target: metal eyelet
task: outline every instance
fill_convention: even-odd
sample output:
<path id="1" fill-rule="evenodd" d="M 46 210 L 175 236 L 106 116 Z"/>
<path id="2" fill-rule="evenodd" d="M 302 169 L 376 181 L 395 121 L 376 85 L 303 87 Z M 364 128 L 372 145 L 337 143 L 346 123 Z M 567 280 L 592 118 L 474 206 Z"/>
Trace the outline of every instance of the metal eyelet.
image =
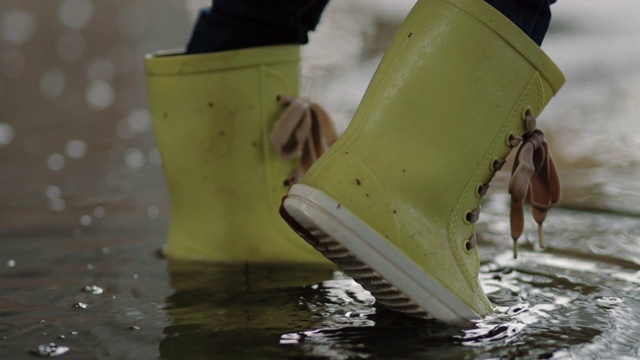
<path id="1" fill-rule="evenodd" d="M 467 253 L 470 253 L 473 249 L 477 247 L 477 237 L 475 231 L 475 229 L 472 234 L 468 240 L 464 242 L 464 248 Z"/>
<path id="2" fill-rule="evenodd" d="M 521 136 L 516 135 L 512 132 L 510 132 L 507 137 L 506 136 L 505 142 L 508 147 L 512 149 L 517 147 L 522 143 L 523 139 Z"/>
<path id="3" fill-rule="evenodd" d="M 500 170 L 504 165 L 506 163 L 506 159 L 499 159 L 496 157 L 495 157 L 492 162 L 490 168 L 491 171 L 496 172 Z"/>
<path id="4" fill-rule="evenodd" d="M 480 213 L 480 209 L 479 207 L 477 208 L 466 212 L 464 218 L 464 222 L 467 224 L 472 224 L 478 221 L 479 219 Z"/>
<path id="5" fill-rule="evenodd" d="M 479 184 L 477 188 L 476 189 L 476 195 L 481 198 L 486 195 L 488 190 L 490 187 L 490 183 L 486 183 L 482 184 Z"/>

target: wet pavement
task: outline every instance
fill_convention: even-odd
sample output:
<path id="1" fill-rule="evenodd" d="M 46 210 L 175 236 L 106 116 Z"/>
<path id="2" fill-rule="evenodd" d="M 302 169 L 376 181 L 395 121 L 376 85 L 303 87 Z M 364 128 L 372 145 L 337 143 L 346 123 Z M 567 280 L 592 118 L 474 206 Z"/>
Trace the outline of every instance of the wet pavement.
<path id="1" fill-rule="evenodd" d="M 564 71 L 568 82 L 541 116 L 540 123 L 550 141 L 565 187 L 561 208 L 552 210 L 545 226 L 548 246 L 542 251 L 535 246 L 535 226 L 529 222 L 518 260 L 511 260 L 505 190 L 508 170 L 499 173 L 483 208 L 479 226 L 483 266 L 482 282 L 498 312 L 465 331 L 432 322 L 410 319 L 376 309 L 372 297 L 340 272 L 310 267 L 217 266 L 199 263 L 168 263 L 156 254 L 167 232 L 168 206 L 159 156 L 154 142 L 145 96 L 142 55 L 157 49 L 181 47 L 188 36 L 192 15 L 181 2 L 153 0 L 111 1 L 68 0 L 40 2 L 3 1 L 0 5 L 0 359 L 33 358 L 32 349 L 62 353 L 64 359 L 113 358 L 123 359 L 394 358 L 637 358 L 640 354 L 640 144 L 640 24 L 634 19 L 640 8 L 636 1 L 563 0 L 554 6 L 553 26 L 542 46 Z M 327 107 L 344 130 L 392 33 L 412 1 L 401 1 L 392 9 L 382 1 L 333 1 L 304 55 L 305 92 Z"/>

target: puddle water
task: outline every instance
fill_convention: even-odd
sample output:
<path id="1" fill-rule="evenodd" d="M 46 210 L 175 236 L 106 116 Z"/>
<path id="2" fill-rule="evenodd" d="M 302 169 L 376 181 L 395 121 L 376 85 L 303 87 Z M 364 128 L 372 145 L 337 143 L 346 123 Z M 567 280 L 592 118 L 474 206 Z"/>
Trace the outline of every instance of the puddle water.
<path id="1" fill-rule="evenodd" d="M 534 226 L 525 236 L 518 259 L 514 261 L 505 237 L 493 232 L 507 225 L 502 209 L 508 201 L 504 194 L 493 194 L 485 207 L 486 220 L 480 241 L 483 260 L 481 281 L 497 311 L 465 331 L 433 321 L 408 318 L 376 307 L 374 299 L 343 273 L 329 268 L 280 265 L 271 266 L 252 264 L 233 265 L 169 262 L 156 254 L 162 238 L 149 238 L 149 231 L 123 236 L 43 239 L 4 236 L 2 254 L 11 253 L 14 264 L 0 268 L 0 353 L 25 355 L 42 345 L 56 344 L 58 349 L 70 348 L 63 358 L 259 359 L 264 358 L 326 358 L 337 359 L 370 358 L 408 359 L 437 358 L 588 358 L 605 354 L 615 358 L 639 356 L 640 326 L 640 232 L 637 218 L 615 214 L 589 213 L 555 209 L 547 225 L 548 249 L 535 249 Z"/>
<path id="2" fill-rule="evenodd" d="M 166 235 L 168 207 L 159 158 L 147 113 L 140 58 L 148 51 L 181 46 L 189 32 L 191 17 L 178 2 L 141 0 L 106 2 L 65 0 L 40 3 L 0 4 L 0 244 L 0 359 L 21 359 L 52 355 L 64 359 L 358 359 L 629 358 L 640 358 L 640 142 L 637 110 L 640 103 L 640 48 L 631 45 L 640 34 L 640 27 L 633 17 L 640 9 L 636 0 L 619 0 L 604 9 L 597 0 L 561 1 L 554 5 L 554 24 L 544 46 L 568 76 L 567 85 L 541 117 L 565 184 L 562 208 L 552 210 L 545 225 L 547 249 L 537 248 L 535 224 L 529 219 L 517 260 L 512 259 L 507 217 L 506 172 L 499 173 L 485 202 L 478 227 L 482 266 L 481 281 L 497 311 L 464 330 L 434 322 L 404 317 L 376 307 L 373 297 L 336 269 L 295 265 L 222 265 L 170 262 L 157 255 Z M 307 92 L 333 112 L 344 128 L 399 17 L 378 0 L 372 8 L 358 2 L 332 0 L 325 22 L 307 51 L 311 60 L 304 67 Z M 344 43 L 325 57 L 315 55 L 326 53 L 337 37 Z M 113 24 L 114 32 L 105 32 L 103 24 Z"/>

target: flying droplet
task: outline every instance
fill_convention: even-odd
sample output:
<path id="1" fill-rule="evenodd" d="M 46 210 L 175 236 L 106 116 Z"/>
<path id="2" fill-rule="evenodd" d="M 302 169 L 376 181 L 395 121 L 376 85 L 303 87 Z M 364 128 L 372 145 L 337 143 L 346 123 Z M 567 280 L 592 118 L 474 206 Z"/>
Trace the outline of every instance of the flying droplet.
<path id="1" fill-rule="evenodd" d="M 80 224 L 84 226 L 88 226 L 92 223 L 92 219 L 91 216 L 87 215 L 82 215 L 79 220 Z"/>
<path id="2" fill-rule="evenodd" d="M 145 158 L 143 153 L 139 150 L 136 148 L 131 148 L 127 150 L 126 150 L 124 154 L 125 158 L 125 162 L 130 168 L 134 169 L 138 169 L 143 166 L 145 162 Z"/>
<path id="3" fill-rule="evenodd" d="M 40 86 L 44 96 L 48 98 L 55 98 L 59 96 L 63 91 L 65 87 L 66 80 L 65 79 L 65 75 L 62 70 L 56 68 L 48 70 L 41 79 Z"/>
<path id="4" fill-rule="evenodd" d="M 14 131 L 12 126 L 8 124 L 4 123 L 0 123 L 0 148 L 9 145 L 12 141 L 14 137 Z"/>
<path id="5" fill-rule="evenodd" d="M 157 208 L 158 207 L 152 206 L 147 209 L 147 213 L 148 217 L 152 218 L 156 218 L 159 214 L 159 209 Z"/>
<path id="6" fill-rule="evenodd" d="M 75 139 L 76 140 L 70 140 L 65 146 L 65 154 L 70 158 L 74 159 L 78 159 L 84 157 L 86 153 L 86 144 L 84 141 Z"/>
<path id="7" fill-rule="evenodd" d="M 17 44 L 21 44 L 24 43 L 30 39 L 34 32 L 36 27 L 36 21 L 34 17 L 31 13 L 21 10 L 11 10 L 5 11 L 0 18 L 0 38 L 5 41 Z"/>
<path id="8" fill-rule="evenodd" d="M 69 28 L 78 30 L 84 28 L 90 21 L 94 14 L 94 8 L 93 3 L 89 0 L 64 0 L 59 7 L 58 15 L 60 22 L 64 25 Z"/>
<path id="9" fill-rule="evenodd" d="M 96 207 L 94 210 L 94 217 L 99 218 L 103 218 L 105 214 L 105 209 L 102 207 Z"/>
<path id="10" fill-rule="evenodd" d="M 60 171 L 64 167 L 65 161 L 64 157 L 60 154 L 56 153 L 50 155 L 47 161 L 47 165 L 50 170 L 55 171 Z"/>
<path id="11" fill-rule="evenodd" d="M 59 187 L 54 185 L 48 185 L 46 188 L 45 193 L 47 198 L 51 199 L 51 200 L 60 198 L 61 194 L 61 191 Z"/>
<path id="12" fill-rule="evenodd" d="M 107 108 L 113 103 L 114 99 L 114 91 L 112 86 L 108 83 L 101 81 L 94 81 L 88 86 L 86 93 L 86 99 L 89 105 L 93 108 L 98 110 L 102 110 Z"/>

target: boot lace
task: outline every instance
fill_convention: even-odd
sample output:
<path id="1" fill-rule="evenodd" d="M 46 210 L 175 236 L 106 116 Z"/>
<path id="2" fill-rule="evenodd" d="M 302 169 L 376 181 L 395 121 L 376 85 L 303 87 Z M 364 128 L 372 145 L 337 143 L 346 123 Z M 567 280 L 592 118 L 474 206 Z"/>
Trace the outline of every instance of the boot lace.
<path id="1" fill-rule="evenodd" d="M 337 139 L 338 135 L 332 120 L 328 114 L 322 107 L 305 97 L 278 96 L 279 104 L 285 105 L 285 109 L 275 124 L 270 136 L 271 142 L 279 155 L 286 159 L 300 159 L 300 164 L 292 178 L 299 179 L 306 173 L 311 166 Z"/>
<path id="2" fill-rule="evenodd" d="M 547 212 L 559 202 L 561 195 L 561 187 L 558 173 L 543 132 L 536 128 L 536 117 L 528 110 L 525 115 L 525 134 L 521 137 L 513 135 L 509 135 L 509 143 L 512 148 L 518 147 L 509 184 L 509 193 L 511 197 L 510 214 L 511 234 L 513 241 L 513 250 L 514 258 L 517 258 L 517 241 L 524 231 L 524 215 L 523 204 L 528 203 L 531 207 L 531 211 L 534 219 L 538 225 L 538 239 L 540 248 L 545 246 L 543 234 L 543 223 L 547 216 Z M 479 215 L 479 207 L 467 213 L 466 218 L 470 223 L 477 222 Z M 491 166 L 494 172 L 500 170 L 505 163 L 506 159 L 496 159 Z M 480 186 L 477 190 L 479 195 L 484 196 L 489 188 L 489 182 Z M 474 233 L 467 243 L 467 250 L 476 246 L 477 239 Z"/>
<path id="3" fill-rule="evenodd" d="M 523 202 L 530 204 L 532 215 L 538 226 L 538 239 L 540 248 L 545 246 L 543 234 L 543 223 L 546 218 L 548 211 L 558 203 L 561 197 L 561 186 L 557 170 L 543 132 L 536 128 L 536 118 L 528 111 L 525 117 L 526 132 L 522 139 L 521 144 L 516 154 L 509 187 L 509 193 L 511 197 L 511 208 L 510 212 L 511 234 L 514 244 L 514 258 L 517 258 L 517 240 L 522 235 L 524 228 L 524 221 Z"/>

